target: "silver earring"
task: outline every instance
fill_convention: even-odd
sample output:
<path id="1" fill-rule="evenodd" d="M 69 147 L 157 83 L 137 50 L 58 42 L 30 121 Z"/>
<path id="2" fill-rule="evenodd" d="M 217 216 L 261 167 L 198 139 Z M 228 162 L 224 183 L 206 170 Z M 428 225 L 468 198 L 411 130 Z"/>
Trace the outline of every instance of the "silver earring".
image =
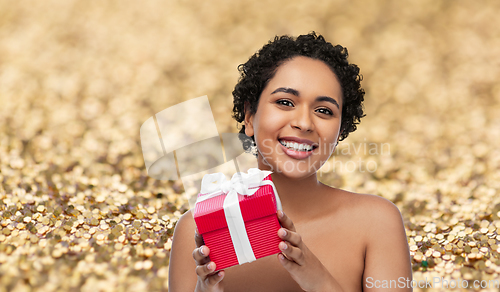
<path id="1" fill-rule="evenodd" d="M 257 147 L 255 143 L 254 142 L 250 148 L 250 153 L 255 156 L 257 156 L 258 151 Z"/>

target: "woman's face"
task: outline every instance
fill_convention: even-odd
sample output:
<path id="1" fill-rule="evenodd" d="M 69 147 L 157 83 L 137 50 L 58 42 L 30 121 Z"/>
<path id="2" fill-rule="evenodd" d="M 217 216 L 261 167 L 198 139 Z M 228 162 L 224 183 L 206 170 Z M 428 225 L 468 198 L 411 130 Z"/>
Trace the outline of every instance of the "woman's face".
<path id="1" fill-rule="evenodd" d="M 332 153 L 338 140 L 341 122 L 342 106 L 342 90 L 336 76 L 328 66 L 321 61 L 299 55 L 279 66 L 274 77 L 269 80 L 260 97 L 256 113 L 252 115 L 247 114 L 245 118 L 245 132 L 247 136 L 254 136 L 258 150 L 258 158 L 259 168 L 281 173 L 288 177 L 299 179 L 315 174 L 320 167 L 325 163 Z"/>

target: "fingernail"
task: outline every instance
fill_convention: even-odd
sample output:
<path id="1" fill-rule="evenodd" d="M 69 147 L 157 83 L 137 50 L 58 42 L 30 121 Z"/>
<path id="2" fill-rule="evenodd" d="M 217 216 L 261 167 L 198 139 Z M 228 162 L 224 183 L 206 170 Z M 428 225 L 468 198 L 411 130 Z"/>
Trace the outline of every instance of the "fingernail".
<path id="1" fill-rule="evenodd" d="M 280 244 L 280 249 L 282 250 L 286 250 L 288 246 L 287 247 L 286 243 L 282 242 Z"/>
<path id="2" fill-rule="evenodd" d="M 209 263 L 207 266 L 207 267 L 209 270 L 213 270 L 213 263 Z"/>
<path id="3" fill-rule="evenodd" d="M 281 216 L 279 217 L 283 218 L 285 215 L 284 211 L 281 210 Z"/>
<path id="4" fill-rule="evenodd" d="M 203 245 L 202 248 L 201 246 L 199 250 L 202 255 L 206 255 L 205 254 L 203 250 Z"/>
<path id="5" fill-rule="evenodd" d="M 288 234 L 287 233 L 285 229 L 280 229 L 280 230 L 282 237 L 284 237 Z"/>

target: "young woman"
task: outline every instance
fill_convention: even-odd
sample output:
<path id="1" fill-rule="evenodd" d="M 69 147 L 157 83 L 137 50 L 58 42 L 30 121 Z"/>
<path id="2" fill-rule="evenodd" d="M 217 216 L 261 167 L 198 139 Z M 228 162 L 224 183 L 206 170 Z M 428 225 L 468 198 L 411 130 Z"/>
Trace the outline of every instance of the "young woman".
<path id="1" fill-rule="evenodd" d="M 346 291 L 406 289 L 411 290 L 411 264 L 406 236 L 401 215 L 396 206 L 382 197 L 348 192 L 318 182 L 316 173 L 333 152 L 338 142 L 355 130 L 363 113 L 362 105 L 364 92 L 360 85 L 359 67 L 347 61 L 347 50 L 339 45 L 334 46 L 314 32 L 295 39 L 287 36 L 276 37 L 240 67 L 241 77 L 233 92 L 235 120 L 245 123 L 240 132 L 245 133 L 249 140 L 242 143 L 246 149 L 255 142 L 259 169 L 272 171 L 272 179 L 277 189 L 285 212 L 277 211 L 282 227 L 277 234 L 283 241 L 279 244 L 280 254 L 220 271 L 210 259 L 210 251 L 197 232 L 191 211 L 186 212 L 178 221 L 173 238 L 169 269 L 169 291 Z"/>

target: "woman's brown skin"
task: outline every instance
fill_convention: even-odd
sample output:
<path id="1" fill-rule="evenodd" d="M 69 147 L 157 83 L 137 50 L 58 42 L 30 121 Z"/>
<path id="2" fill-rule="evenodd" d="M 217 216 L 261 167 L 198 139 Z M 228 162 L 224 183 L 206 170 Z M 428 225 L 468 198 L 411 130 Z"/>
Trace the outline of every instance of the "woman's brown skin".
<path id="1" fill-rule="evenodd" d="M 186 212 L 177 223 L 170 258 L 169 291 L 320 291 L 403 290 L 401 285 L 411 280 L 411 269 L 408 245 L 400 212 L 395 205 L 382 197 L 353 193 L 330 187 L 318 181 L 316 172 L 332 154 L 340 133 L 342 98 L 341 90 L 335 74 L 323 62 L 305 57 L 296 57 L 281 65 L 262 92 L 256 114 L 245 116 L 246 135 L 254 137 L 259 151 L 258 158 L 259 169 L 273 171 L 272 178 L 281 199 L 285 216 L 279 210 L 277 214 L 282 226 L 277 235 L 284 240 L 280 244 L 281 253 L 216 273 L 217 268 L 209 269 L 209 250 L 196 233 L 196 227 L 190 210 Z M 312 141 L 318 146 L 310 157 L 303 159 L 295 159 L 284 152 L 279 141 L 283 137 L 295 137 Z M 389 288 L 373 285 L 377 280 L 400 284 Z"/>
<path id="2" fill-rule="evenodd" d="M 209 256 L 210 251 L 208 247 L 204 245 L 203 239 L 196 229 L 195 234 L 196 250 L 195 248 L 193 252 L 193 257 L 197 265 L 196 270 L 196 274 L 198 275 L 198 279 L 195 291 L 224 291 L 223 286 L 222 280 L 224 277 L 225 272 L 221 271 L 215 272 L 216 267 L 215 263 L 210 261 Z"/>

